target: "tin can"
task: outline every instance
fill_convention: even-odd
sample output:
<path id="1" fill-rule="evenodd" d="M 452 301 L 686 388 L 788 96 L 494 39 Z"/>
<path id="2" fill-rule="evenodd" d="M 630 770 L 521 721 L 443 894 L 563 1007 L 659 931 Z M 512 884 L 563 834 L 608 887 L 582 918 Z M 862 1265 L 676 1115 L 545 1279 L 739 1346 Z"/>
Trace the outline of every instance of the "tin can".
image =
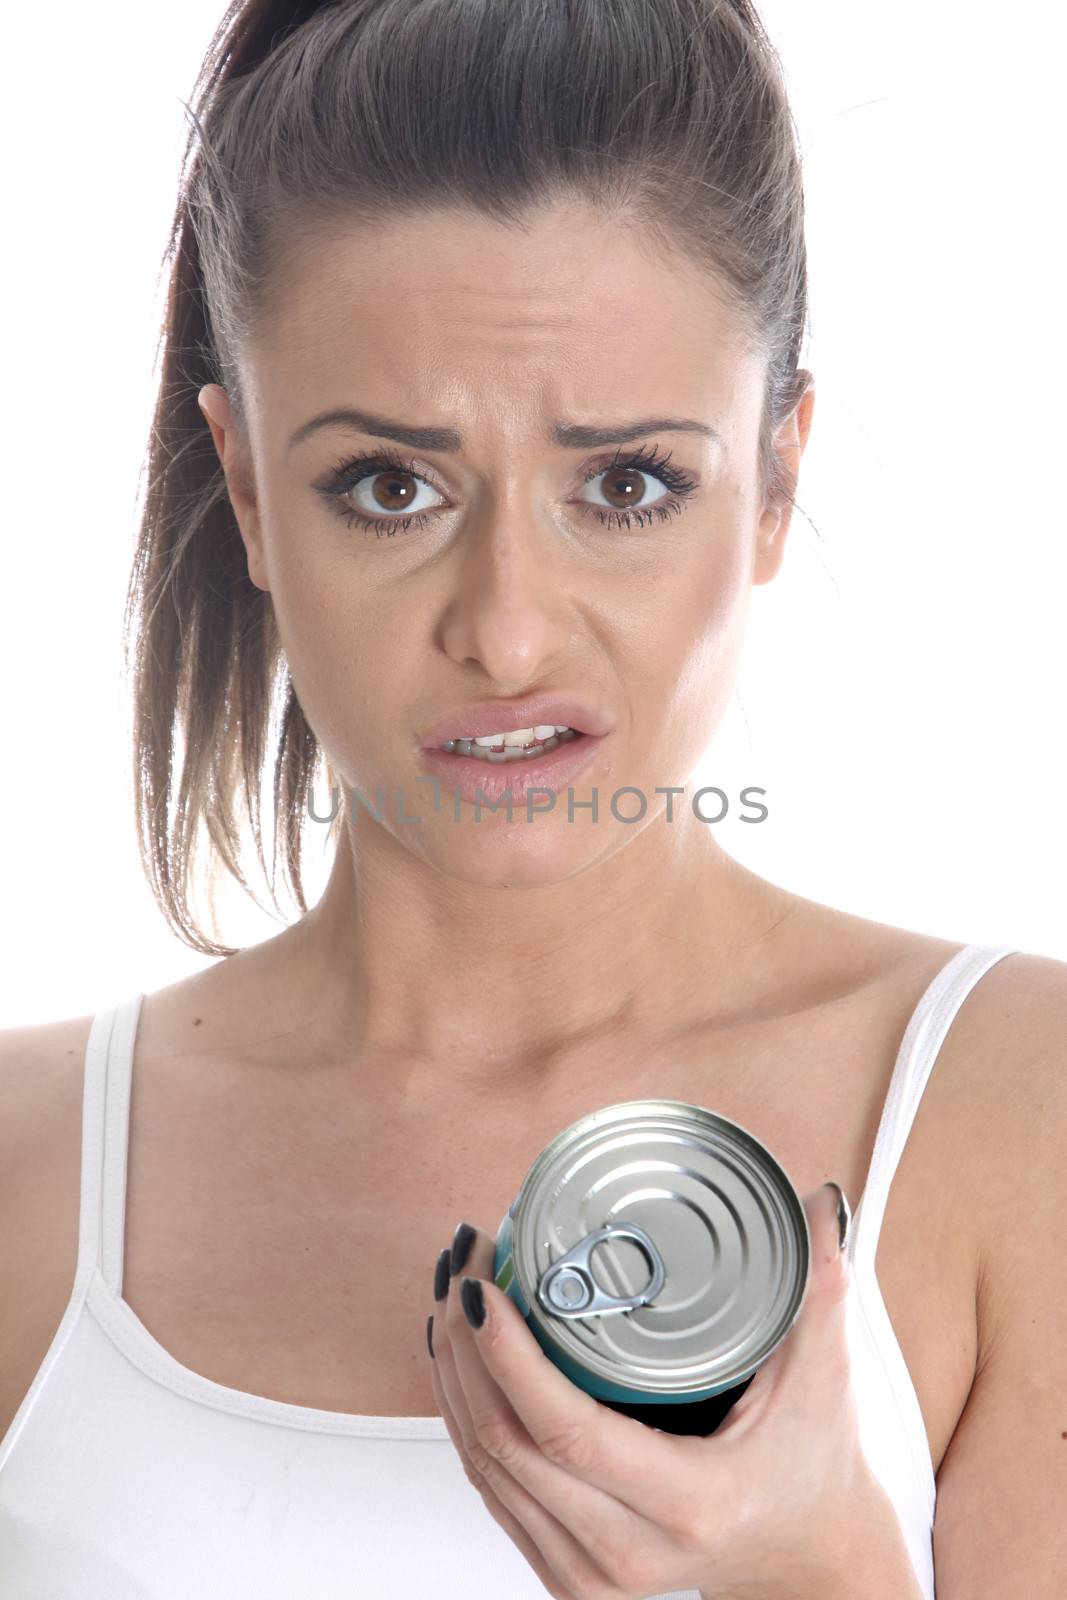
<path id="1" fill-rule="evenodd" d="M 599 1109 L 568 1126 L 536 1157 L 497 1232 L 493 1281 L 515 1301 L 545 1355 L 579 1387 L 610 1407 L 669 1433 L 711 1433 L 796 1323 L 810 1278 L 811 1235 L 802 1201 L 786 1172 L 764 1145 L 742 1126 L 704 1107 L 674 1100 L 634 1100 Z"/>

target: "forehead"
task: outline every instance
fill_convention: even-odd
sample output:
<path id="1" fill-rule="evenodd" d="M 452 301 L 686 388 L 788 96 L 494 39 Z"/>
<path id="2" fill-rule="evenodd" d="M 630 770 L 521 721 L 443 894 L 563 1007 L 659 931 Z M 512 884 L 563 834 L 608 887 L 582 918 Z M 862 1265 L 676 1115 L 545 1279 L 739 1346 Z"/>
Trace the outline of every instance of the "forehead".
<path id="1" fill-rule="evenodd" d="M 575 417 L 655 410 L 657 398 L 674 411 L 684 399 L 694 413 L 729 410 L 757 383 L 762 368 L 719 281 L 680 254 L 637 239 L 634 224 L 573 204 L 560 204 L 516 229 L 483 217 L 452 212 L 423 213 L 373 225 L 337 226 L 293 236 L 272 277 L 270 297 L 242 363 L 249 409 L 284 426 L 322 404 L 362 404 L 427 422 L 469 419 L 472 428 L 492 425 L 531 429 L 544 412 Z"/>

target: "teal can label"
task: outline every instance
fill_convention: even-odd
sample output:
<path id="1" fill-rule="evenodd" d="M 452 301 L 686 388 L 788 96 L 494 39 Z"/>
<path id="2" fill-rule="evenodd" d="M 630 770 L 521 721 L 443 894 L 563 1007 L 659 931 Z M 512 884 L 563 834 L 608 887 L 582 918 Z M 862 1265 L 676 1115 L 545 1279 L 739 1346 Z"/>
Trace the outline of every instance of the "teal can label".
<path id="1" fill-rule="evenodd" d="M 610 1407 L 675 1433 L 711 1433 L 793 1325 L 801 1309 L 810 1273 L 810 1238 L 804 1206 L 787 1173 L 761 1142 L 735 1122 L 687 1101 L 641 1100 L 611 1105 L 580 1119 L 558 1135 L 536 1158 L 497 1231 L 493 1281 L 514 1300 L 545 1355 L 579 1387 Z"/>

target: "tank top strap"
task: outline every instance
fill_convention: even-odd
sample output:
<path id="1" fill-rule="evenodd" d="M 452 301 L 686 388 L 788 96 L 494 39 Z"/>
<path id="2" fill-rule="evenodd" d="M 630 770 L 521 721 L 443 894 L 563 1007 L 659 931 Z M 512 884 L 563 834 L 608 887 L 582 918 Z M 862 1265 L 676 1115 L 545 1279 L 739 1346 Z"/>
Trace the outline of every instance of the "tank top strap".
<path id="1" fill-rule="evenodd" d="M 95 1014 L 86 1046 L 83 1097 L 78 1275 L 79 1284 L 99 1267 L 107 1286 L 120 1297 L 122 1284 L 129 1111 L 133 1047 L 143 994 L 137 993 Z"/>
<path id="2" fill-rule="evenodd" d="M 1009 954 L 1017 953 L 1015 947 L 971 944 L 958 951 L 935 976 L 921 996 L 909 1020 L 899 1048 L 876 1137 L 867 1181 L 856 1213 L 851 1255 L 858 1271 L 872 1270 L 890 1187 L 934 1065 L 950 1025 L 970 991 L 989 968 Z"/>

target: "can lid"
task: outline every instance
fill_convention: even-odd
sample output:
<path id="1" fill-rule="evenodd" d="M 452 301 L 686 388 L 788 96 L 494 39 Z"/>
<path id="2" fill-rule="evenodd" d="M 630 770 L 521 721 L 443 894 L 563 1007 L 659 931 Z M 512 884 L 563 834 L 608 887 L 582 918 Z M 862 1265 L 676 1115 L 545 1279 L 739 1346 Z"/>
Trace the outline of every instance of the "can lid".
<path id="1" fill-rule="evenodd" d="M 804 1206 L 786 1172 L 761 1142 L 737 1123 L 689 1102 L 640 1099 L 606 1107 L 576 1121 L 545 1148 L 529 1170 L 512 1209 L 514 1272 L 536 1325 L 566 1356 L 610 1382 L 657 1394 L 700 1393 L 741 1381 L 785 1338 L 800 1312 L 809 1277 L 810 1237 Z"/>

